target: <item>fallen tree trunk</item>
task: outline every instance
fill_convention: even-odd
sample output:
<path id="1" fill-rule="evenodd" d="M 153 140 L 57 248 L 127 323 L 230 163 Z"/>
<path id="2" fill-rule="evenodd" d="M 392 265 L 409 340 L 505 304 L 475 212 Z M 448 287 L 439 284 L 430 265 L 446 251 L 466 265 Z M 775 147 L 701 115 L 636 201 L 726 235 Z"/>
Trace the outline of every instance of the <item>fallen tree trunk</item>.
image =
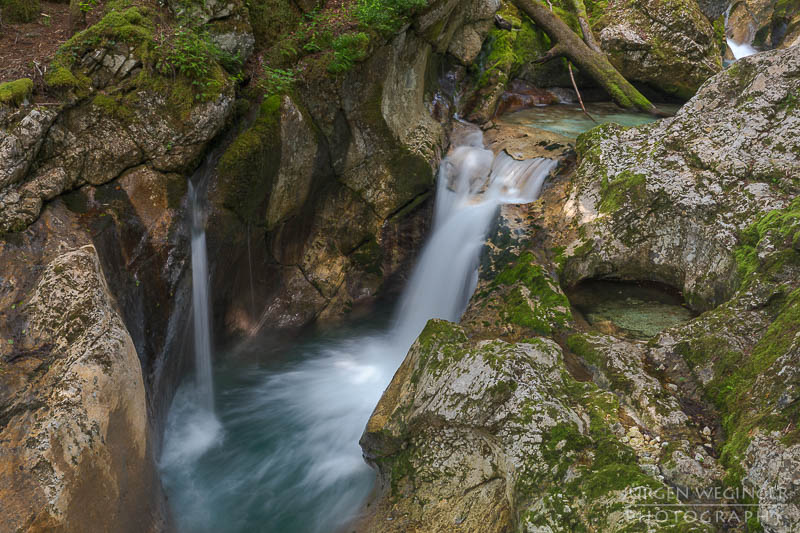
<path id="1" fill-rule="evenodd" d="M 626 109 L 636 109 L 657 116 L 665 115 L 621 75 L 602 52 L 598 52 L 589 47 L 573 30 L 556 15 L 535 0 L 512 0 L 515 5 L 545 31 L 555 44 L 547 53 L 535 62 L 543 63 L 559 57 L 566 57 L 579 67 L 584 74 L 592 78 L 603 87 L 617 104 Z"/>
<path id="2" fill-rule="evenodd" d="M 583 0 L 570 0 L 571 7 L 577 18 L 583 35 L 583 39 L 587 46 L 598 53 L 603 53 L 595 38 L 590 25 L 585 5 Z"/>

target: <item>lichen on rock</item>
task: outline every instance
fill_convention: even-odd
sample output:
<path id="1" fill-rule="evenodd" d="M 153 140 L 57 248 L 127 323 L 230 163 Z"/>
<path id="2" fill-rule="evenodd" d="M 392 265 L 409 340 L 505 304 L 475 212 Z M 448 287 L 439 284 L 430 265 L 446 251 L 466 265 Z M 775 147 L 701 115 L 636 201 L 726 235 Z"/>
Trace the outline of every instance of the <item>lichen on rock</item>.
<path id="1" fill-rule="evenodd" d="M 25 336 L 10 346 L 3 346 L 3 370 L 0 375 L 5 387 L 0 404 L 0 417 L 4 451 L 0 464 L 3 530 L 102 529 L 121 531 L 161 531 L 166 525 L 166 512 L 160 499 L 160 486 L 155 468 L 141 367 L 132 341 L 110 295 L 95 248 L 90 245 L 64 252 L 45 266 L 36 286 L 23 303 L 20 318 L 26 322 Z"/>

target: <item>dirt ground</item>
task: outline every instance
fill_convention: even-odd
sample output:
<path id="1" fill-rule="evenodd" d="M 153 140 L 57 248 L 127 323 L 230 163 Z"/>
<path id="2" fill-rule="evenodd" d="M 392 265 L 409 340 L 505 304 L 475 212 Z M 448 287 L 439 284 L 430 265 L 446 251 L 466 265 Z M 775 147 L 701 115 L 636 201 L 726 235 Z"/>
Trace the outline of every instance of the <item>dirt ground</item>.
<path id="1" fill-rule="evenodd" d="M 0 83 L 27 77 L 33 79 L 37 89 L 37 93 L 41 94 L 43 87 L 43 77 L 56 50 L 72 35 L 69 8 L 69 4 L 44 1 L 41 4 L 41 13 L 35 22 L 20 24 L 12 24 L 0 21 Z M 100 15 L 101 9 L 96 8 L 87 17 L 90 23 Z"/>

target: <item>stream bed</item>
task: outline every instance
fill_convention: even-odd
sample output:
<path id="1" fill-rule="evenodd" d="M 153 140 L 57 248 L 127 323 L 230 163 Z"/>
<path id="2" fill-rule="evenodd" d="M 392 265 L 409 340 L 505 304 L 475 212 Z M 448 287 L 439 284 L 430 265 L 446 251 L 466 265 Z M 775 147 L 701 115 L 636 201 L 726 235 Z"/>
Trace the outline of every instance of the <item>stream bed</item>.
<path id="1" fill-rule="evenodd" d="M 374 473 L 363 460 L 358 441 L 373 410 L 416 337 L 430 318 L 458 321 L 476 285 L 481 250 L 499 205 L 531 202 L 537 198 L 545 180 L 558 163 L 549 159 L 517 161 L 503 153 L 496 156 L 484 147 L 481 131 L 473 127 L 456 145 L 441 166 L 437 184 L 432 231 L 396 309 L 333 328 L 312 330 L 289 342 L 267 337 L 252 339 L 228 353 L 214 354 L 213 388 L 200 380 L 186 379 L 177 392 L 168 417 L 159 467 L 178 531 L 194 533 L 215 532 L 315 533 L 336 531 L 354 520 L 373 487 Z M 573 106 L 554 106 L 506 115 L 503 120 L 548 129 L 573 137 L 595 125 Z M 605 117 L 630 124 L 652 121 L 652 116 L 607 113 Z M 209 408 L 201 393 L 213 389 L 213 403 Z"/>
<path id="2" fill-rule="evenodd" d="M 655 121 L 654 117 L 648 114 L 629 112 L 622 109 L 610 102 L 586 103 L 586 110 L 596 122 L 584 114 L 578 104 L 563 104 L 530 108 L 503 115 L 502 121 L 511 124 L 532 127 L 557 133 L 571 138 L 575 138 L 582 133 L 598 125 L 612 122 L 625 126 L 636 126 L 645 124 Z M 674 115 L 680 106 L 672 104 L 657 103 L 656 106 L 662 111 L 670 115 Z"/>

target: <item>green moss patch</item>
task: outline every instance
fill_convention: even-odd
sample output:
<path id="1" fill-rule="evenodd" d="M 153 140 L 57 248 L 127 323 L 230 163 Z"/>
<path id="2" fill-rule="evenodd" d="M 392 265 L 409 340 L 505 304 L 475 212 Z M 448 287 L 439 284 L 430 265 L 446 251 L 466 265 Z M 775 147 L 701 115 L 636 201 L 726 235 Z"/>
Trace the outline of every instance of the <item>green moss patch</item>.
<path id="1" fill-rule="evenodd" d="M 519 257 L 516 263 L 499 272 L 490 285 L 489 290 L 494 290 L 502 286 L 511 287 L 510 291 L 506 293 L 504 305 L 500 314 L 506 321 L 529 329 L 543 335 L 550 335 L 555 328 L 561 328 L 572 319 L 569 302 L 566 297 L 550 279 L 543 268 L 535 262 L 533 255 L 528 252 Z"/>
<path id="2" fill-rule="evenodd" d="M 787 209 L 772 211 L 750 226 L 742 233 L 740 246 L 734 251 L 740 274 L 745 282 L 758 271 L 760 272 L 779 269 L 786 260 L 797 260 L 796 252 L 794 248 L 794 240 L 800 230 L 800 198 L 796 198 Z M 769 264 L 762 264 L 758 257 L 758 247 L 767 237 L 775 241 L 782 241 L 783 249 L 777 254 L 770 254 Z"/>
<path id="3" fill-rule="evenodd" d="M 217 167 L 223 206 L 231 210 L 243 221 L 258 223 L 264 223 L 264 213 L 273 181 L 280 166 L 281 150 L 280 117 L 281 97 L 276 95 L 266 99 L 262 104 L 254 124 L 235 139 L 220 159 Z"/>
<path id="4" fill-rule="evenodd" d="M 126 3 L 118 2 L 107 6 L 107 12 L 97 23 L 76 34 L 59 48 L 45 78 L 46 83 L 53 89 L 72 92 L 78 96 L 85 96 L 92 82 L 82 63 L 84 58 L 97 50 L 105 50 L 111 54 L 125 54 L 129 51 L 143 67 L 135 78 L 121 81 L 123 92 L 132 93 L 134 88 L 143 88 L 168 96 L 172 108 L 184 117 L 196 102 L 216 99 L 229 81 L 229 76 L 221 65 L 229 63 L 225 54 L 214 45 L 205 29 L 188 19 L 182 19 L 170 25 L 164 25 L 155 12 L 145 7 L 127 7 Z"/>
<path id="5" fill-rule="evenodd" d="M 266 81 L 276 70 L 292 77 L 301 77 L 307 81 L 345 73 L 367 58 L 373 47 L 398 31 L 410 22 L 413 15 L 428 6 L 428 0 L 356 0 L 351 3 L 329 3 L 306 14 L 288 3 L 274 0 L 248 0 L 247 4 L 250 12 L 258 47 L 265 50 L 262 76 Z M 267 91 L 267 95 L 278 93 Z"/>
<path id="6" fill-rule="evenodd" d="M 794 247 L 794 240 L 800 227 L 800 200 L 796 199 L 785 209 L 769 212 L 746 229 L 741 236 L 741 244 L 735 251 L 741 279 L 741 291 L 768 285 L 775 286 L 775 291 L 764 310 L 773 320 L 752 347 L 734 345 L 724 333 L 713 333 L 714 319 L 728 324 L 738 319 L 727 314 L 733 312 L 725 306 L 716 309 L 709 318 L 709 333 L 692 338 L 677 345 L 675 350 L 695 369 L 711 365 L 714 377 L 704 385 L 705 395 L 716 407 L 721 415 L 725 438 L 721 453 L 721 461 L 728 471 L 727 483 L 738 485 L 744 472 L 742 467 L 745 453 L 754 435 L 759 431 L 779 431 L 785 446 L 800 442 L 800 429 L 796 426 L 800 415 L 800 408 L 795 401 L 782 406 L 780 399 L 787 389 L 786 378 L 779 376 L 778 359 L 789 352 L 800 330 L 800 289 L 784 281 L 800 268 L 800 254 Z M 773 250 L 761 259 L 758 251 L 763 248 Z"/>
<path id="7" fill-rule="evenodd" d="M 0 104 L 18 106 L 31 96 L 33 91 L 34 85 L 32 80 L 27 78 L 17 80 L 1 84 L 0 85 Z"/>

